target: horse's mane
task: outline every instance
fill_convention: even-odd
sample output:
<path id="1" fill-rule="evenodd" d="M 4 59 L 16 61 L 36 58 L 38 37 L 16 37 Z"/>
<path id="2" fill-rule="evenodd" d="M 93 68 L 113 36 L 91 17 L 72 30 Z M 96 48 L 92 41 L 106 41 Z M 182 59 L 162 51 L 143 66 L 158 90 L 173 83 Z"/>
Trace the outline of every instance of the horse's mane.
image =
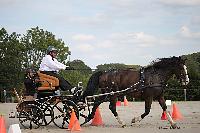
<path id="1" fill-rule="evenodd" d="M 153 67 L 160 68 L 168 66 L 173 66 L 178 63 L 183 62 L 183 58 L 182 60 L 181 57 L 177 57 L 173 56 L 174 57 L 166 58 L 158 58 L 150 63 L 151 64 L 146 67 L 147 68 Z"/>

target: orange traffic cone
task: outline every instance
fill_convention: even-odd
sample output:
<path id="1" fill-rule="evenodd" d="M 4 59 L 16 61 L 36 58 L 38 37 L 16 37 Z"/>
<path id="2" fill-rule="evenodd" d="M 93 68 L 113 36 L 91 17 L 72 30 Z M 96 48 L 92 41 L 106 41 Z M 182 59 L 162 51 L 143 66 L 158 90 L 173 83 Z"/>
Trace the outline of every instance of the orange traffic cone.
<path id="1" fill-rule="evenodd" d="M 74 124 L 71 130 L 72 131 L 81 131 L 81 128 L 78 120 L 79 119 L 75 120 Z"/>
<path id="2" fill-rule="evenodd" d="M 175 120 L 179 120 L 183 119 L 183 117 L 180 112 L 175 103 L 173 103 L 172 114 L 172 118 Z"/>
<path id="3" fill-rule="evenodd" d="M 161 120 L 167 120 L 167 116 L 166 111 L 163 111 L 161 118 Z"/>
<path id="4" fill-rule="evenodd" d="M 96 126 L 104 125 L 103 124 L 102 117 L 101 116 L 99 108 L 97 108 L 95 114 L 94 119 L 93 117 L 91 125 Z"/>
<path id="5" fill-rule="evenodd" d="M 121 101 L 117 101 L 116 104 L 116 106 L 121 106 Z"/>
<path id="6" fill-rule="evenodd" d="M 128 106 L 128 100 L 126 99 L 126 95 L 124 98 L 124 106 Z"/>
<path id="7" fill-rule="evenodd" d="M 78 120 L 74 111 L 74 109 L 71 114 L 70 123 L 69 121 L 68 129 L 72 131 L 80 131 L 81 129 L 80 124 Z"/>
<path id="8" fill-rule="evenodd" d="M 1 114 L 0 119 L 0 133 L 6 133 L 6 131 L 5 120 L 3 116 Z"/>

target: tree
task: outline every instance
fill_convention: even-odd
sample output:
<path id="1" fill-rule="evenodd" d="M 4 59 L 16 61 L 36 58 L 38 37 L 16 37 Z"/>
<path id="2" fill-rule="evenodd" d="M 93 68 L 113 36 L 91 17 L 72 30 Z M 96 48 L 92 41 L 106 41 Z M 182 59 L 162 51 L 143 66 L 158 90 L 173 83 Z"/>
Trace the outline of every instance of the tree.
<path id="1" fill-rule="evenodd" d="M 0 57 L 1 55 L 0 69 L 1 75 L 0 80 L 3 81 L 2 86 L 6 87 L 10 87 L 19 86 L 21 83 L 17 81 L 21 81 L 22 76 L 21 73 L 21 65 L 23 61 L 23 58 L 22 58 L 24 50 L 20 42 L 20 35 L 14 32 L 9 35 L 5 29 L 3 27 L 0 31 Z M 12 82 L 12 84 L 7 83 L 9 82 Z"/>
<path id="2" fill-rule="evenodd" d="M 79 71 L 81 74 L 88 75 L 92 73 L 92 69 L 88 66 L 82 61 L 77 59 L 78 60 L 74 60 L 68 63 L 68 65 L 73 67 L 74 69 Z"/>

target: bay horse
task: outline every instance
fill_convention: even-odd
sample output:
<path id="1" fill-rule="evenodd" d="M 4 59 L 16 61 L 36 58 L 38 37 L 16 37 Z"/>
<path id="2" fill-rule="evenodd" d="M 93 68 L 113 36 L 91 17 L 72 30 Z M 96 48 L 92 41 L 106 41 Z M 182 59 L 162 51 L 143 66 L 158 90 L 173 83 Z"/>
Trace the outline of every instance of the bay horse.
<path id="1" fill-rule="evenodd" d="M 116 105 L 117 97 L 126 95 L 128 94 L 135 98 L 142 97 L 145 102 L 145 112 L 140 116 L 136 117 L 132 119 L 132 124 L 136 122 L 141 121 L 144 117 L 148 115 L 150 111 L 152 102 L 154 99 L 158 101 L 163 110 L 167 112 L 168 119 L 172 127 L 176 129 L 176 124 L 171 117 L 167 111 L 167 107 L 165 103 L 164 94 L 165 86 L 167 85 L 167 81 L 174 75 L 181 81 L 182 85 L 187 85 L 189 82 L 187 71 L 187 67 L 185 65 L 185 60 L 180 57 L 171 57 L 169 58 L 162 58 L 145 67 L 139 71 L 129 70 L 131 69 L 125 70 L 118 70 L 105 72 L 99 71 L 93 74 L 90 78 L 87 85 L 86 89 L 83 93 L 82 98 L 87 98 L 87 96 L 91 96 L 99 92 L 102 94 L 105 93 L 110 93 L 119 91 L 127 89 L 127 92 L 120 94 L 114 93 L 109 97 L 106 95 L 98 97 L 95 97 L 94 105 L 91 112 L 85 120 L 84 124 L 90 121 L 94 117 L 96 109 L 103 102 L 110 101 L 109 108 L 122 127 L 126 126 L 124 122 L 120 119 L 116 110 Z"/>

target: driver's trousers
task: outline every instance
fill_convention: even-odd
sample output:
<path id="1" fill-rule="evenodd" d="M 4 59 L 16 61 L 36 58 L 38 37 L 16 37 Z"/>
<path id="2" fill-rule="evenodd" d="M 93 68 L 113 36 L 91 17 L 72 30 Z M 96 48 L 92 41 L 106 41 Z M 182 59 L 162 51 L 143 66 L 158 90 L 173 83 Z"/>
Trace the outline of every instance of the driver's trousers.
<path id="1" fill-rule="evenodd" d="M 44 74 L 45 74 L 58 78 L 59 82 L 59 86 L 61 90 L 65 91 L 69 90 L 69 91 L 73 88 L 71 84 L 62 77 L 58 75 L 56 71 L 39 71 Z"/>

